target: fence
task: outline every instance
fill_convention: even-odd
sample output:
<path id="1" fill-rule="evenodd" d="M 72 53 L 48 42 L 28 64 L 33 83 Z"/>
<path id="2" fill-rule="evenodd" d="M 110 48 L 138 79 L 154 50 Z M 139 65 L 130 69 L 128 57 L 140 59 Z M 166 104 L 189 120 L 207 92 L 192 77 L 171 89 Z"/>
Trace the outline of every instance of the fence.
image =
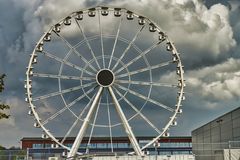
<path id="1" fill-rule="evenodd" d="M 0 160 L 48 160 L 52 158 L 52 159 L 57 160 L 64 160 L 67 158 L 63 158 L 61 155 L 61 154 L 44 153 L 38 154 L 40 153 L 34 153 L 27 155 L 27 151 L 25 150 L 0 150 Z M 142 157 L 136 156 L 91 156 L 91 155 L 88 157 L 82 157 L 77 159 L 82 160 L 194 160 L 194 156 L 192 155 L 150 155 Z"/>
<path id="2" fill-rule="evenodd" d="M 0 150 L 0 160 L 24 160 L 28 159 L 26 158 L 27 156 L 27 151 L 25 150 Z"/>
<path id="3" fill-rule="evenodd" d="M 240 141 L 229 141 L 231 142 L 221 143 L 193 143 L 193 155 L 150 155 L 143 157 L 145 158 L 133 156 L 91 156 L 80 159 L 97 160 L 240 160 Z M 50 149 L 39 152 L 39 150 L 34 149 L 30 149 L 28 150 L 0 150 L 0 160 L 48 160 L 50 156 L 51 157 L 58 157 L 53 159 L 61 160 L 66 159 L 62 157 L 63 149 L 55 149 L 57 150 Z"/>
<path id="4" fill-rule="evenodd" d="M 228 141 L 230 142 L 220 143 L 193 143 L 193 153 L 196 159 L 197 160 L 240 160 L 240 141 Z"/>
<path id="5" fill-rule="evenodd" d="M 193 160 L 195 159 L 193 155 L 162 155 L 154 156 L 156 155 L 152 155 L 150 156 L 141 157 L 135 156 L 129 156 L 113 157 L 95 157 L 91 160 Z"/>

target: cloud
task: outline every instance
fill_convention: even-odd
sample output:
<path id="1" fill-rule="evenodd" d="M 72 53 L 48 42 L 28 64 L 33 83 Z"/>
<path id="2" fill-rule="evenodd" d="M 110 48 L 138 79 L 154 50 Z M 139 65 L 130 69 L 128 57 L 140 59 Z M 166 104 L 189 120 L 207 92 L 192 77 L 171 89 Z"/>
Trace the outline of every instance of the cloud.
<path id="1" fill-rule="evenodd" d="M 197 90 L 197 91 L 201 96 L 206 97 L 211 97 L 217 101 L 229 100 L 237 98 L 240 96 L 240 93 L 236 88 L 240 87 L 240 70 L 239 72 L 240 64 L 240 60 L 236 60 L 236 59 L 231 58 L 226 61 L 220 64 L 210 67 L 206 67 L 202 69 L 196 70 L 191 71 L 186 73 L 186 79 L 188 79 L 188 83 L 193 90 Z"/>
<path id="2" fill-rule="evenodd" d="M 184 76 L 186 80 L 186 96 L 193 96 L 200 97 L 196 100 L 189 102 L 192 107 L 197 107 L 200 105 L 207 108 L 213 108 L 220 107 L 218 102 L 225 102 L 223 103 L 238 101 L 240 96 L 240 91 L 235 88 L 240 88 L 240 70 L 239 72 L 240 64 L 240 60 L 238 59 L 229 58 L 225 61 L 219 64 L 212 66 L 194 70 L 186 71 Z M 160 81 L 167 82 L 172 82 L 176 78 L 174 72 L 161 76 Z M 201 103 L 194 105 L 194 101 Z"/>
<path id="3" fill-rule="evenodd" d="M 122 1 L 114 1 L 110 2 L 98 1 L 92 1 L 95 5 L 104 3 L 108 5 L 119 7 L 125 7 L 131 9 L 149 17 L 155 21 L 164 29 L 180 48 L 184 48 L 185 54 L 192 57 L 196 56 L 195 61 L 199 59 L 204 59 L 207 56 L 213 59 L 226 52 L 236 45 L 236 42 L 233 37 L 233 33 L 231 25 L 229 23 L 229 8 L 221 4 L 215 4 L 208 8 L 200 1 L 194 0 L 170 0 L 172 1 L 158 0 L 124 0 Z M 25 6 L 31 5 L 34 9 L 29 9 L 25 11 L 24 18 L 27 23 L 28 28 L 31 32 L 27 32 L 28 34 L 33 32 L 33 29 L 38 33 L 42 25 L 44 31 L 51 25 L 55 23 L 60 19 L 73 12 L 86 7 L 88 4 L 86 0 L 82 1 L 75 0 L 67 1 L 61 1 L 54 0 L 50 1 L 44 1 L 36 7 L 33 2 Z M 198 54 L 202 51 L 202 55 Z M 200 63 L 200 60 L 197 62 Z"/>
<path id="4" fill-rule="evenodd" d="M 113 6 L 118 6 L 125 7 L 144 15 L 150 18 L 156 22 L 164 30 L 175 43 L 179 52 L 183 53 L 182 58 L 186 69 L 191 69 L 198 68 L 204 66 L 209 66 L 223 61 L 226 57 L 230 57 L 231 55 L 226 53 L 231 51 L 236 45 L 236 41 L 233 36 L 233 29 L 229 21 L 229 11 L 228 7 L 221 4 L 215 4 L 208 8 L 201 1 L 193 0 L 169 0 L 171 1 L 159 0 L 142 1 L 134 0 L 125 0 L 121 1 L 114 1 L 109 4 Z"/>
<path id="5" fill-rule="evenodd" d="M 57 0 L 54 0 L 50 1 L 43 1 L 43 3 L 37 7 L 34 13 L 35 18 L 36 17 L 40 17 L 41 19 L 42 24 L 44 24 L 46 29 L 51 25 L 56 23 L 61 19 L 65 17 L 71 13 L 80 9 L 86 8 L 87 4 L 88 1 L 86 0 L 78 1 L 80 0 L 62 1 Z M 101 0 L 97 2 L 101 4 L 102 0 Z M 97 1 L 94 1 L 92 2 L 96 2 Z"/>
<path id="6" fill-rule="evenodd" d="M 15 115 L 21 113 L 19 114 L 24 114 L 25 109 L 23 108 L 25 105 L 25 103 L 16 97 L 12 97 L 10 98 L 5 100 L 4 103 L 7 104 L 11 106 L 10 110 L 6 110 L 5 113 L 12 115 Z M 0 122 L 1 125 L 7 125 L 12 127 L 16 127 L 16 117 L 11 115 L 9 119 L 5 119 L 1 121 Z"/>
<path id="7" fill-rule="evenodd" d="M 182 57 L 185 64 L 186 69 L 202 67 L 202 66 L 207 65 L 215 64 L 224 60 L 224 57 L 230 57 L 226 53 L 236 46 L 236 41 L 233 36 L 233 29 L 230 24 L 229 17 L 230 12 L 228 8 L 221 4 L 215 4 L 208 8 L 201 1 L 193 0 L 173 0 L 169 1 L 161 0 L 152 0 L 148 1 L 144 0 L 129 0 L 106 2 L 108 1 L 91 1 L 91 3 L 85 0 L 81 1 L 74 0 L 68 1 L 58 1 L 55 0 L 51 1 L 44 1 L 40 2 L 34 1 L 28 4 L 25 0 L 21 3 L 14 1 L 15 6 L 26 9 L 23 14 L 23 19 L 26 30 L 22 36 L 25 50 L 25 52 L 31 52 L 32 48 L 42 32 L 46 31 L 50 26 L 54 24 L 62 18 L 74 11 L 94 5 L 103 4 L 120 7 L 125 7 L 151 18 L 159 24 L 167 33 L 175 43 L 180 52 L 184 53 Z"/>
<path id="8" fill-rule="evenodd" d="M 196 0 L 128 0 L 116 1 L 102 0 L 98 1 L 88 0 L 68 0 L 70 1 L 60 0 L 43 1 L 33 0 L 10 0 L 8 1 L 0 1 L 0 18 L 4 23 L 0 23 L 0 47 L 1 51 L 0 66 L 0 72 L 7 73 L 6 90 L 3 94 L 7 103 L 12 106 L 10 112 L 12 116 L 9 120 L 0 121 L 1 128 L 5 131 L 0 133 L 0 138 L 3 143 L 8 146 L 16 144 L 16 134 L 19 139 L 24 136 L 39 135 L 40 132 L 32 127 L 33 120 L 27 117 L 27 105 L 23 101 L 24 94 L 23 85 L 23 81 L 25 78 L 25 68 L 31 52 L 36 42 L 40 37 L 42 33 L 59 20 L 74 11 L 97 4 L 104 4 L 119 7 L 125 7 L 144 15 L 152 19 L 163 28 L 175 43 L 183 59 L 186 70 L 185 76 L 187 80 L 186 96 L 191 100 L 185 102 L 186 108 L 186 113 L 182 119 L 184 123 L 192 118 L 191 125 L 195 127 L 200 123 L 202 117 L 210 116 L 214 113 L 219 113 L 220 109 L 225 111 L 226 105 L 232 106 L 239 101 L 240 92 L 235 88 L 240 88 L 240 72 L 239 74 L 240 63 L 239 59 L 233 59 L 239 56 L 240 46 L 239 48 L 240 34 L 239 7 L 239 3 L 231 3 L 232 9 L 221 4 L 214 4 L 208 7 L 200 1 Z M 171 73 L 161 77 L 162 81 L 168 82 L 175 73 Z M 185 133 L 192 129 L 183 124 L 180 133 Z M 198 110 L 202 110 L 197 119 L 190 116 L 197 116 L 192 113 L 199 113 Z M 42 108 L 41 112 L 45 113 L 50 111 L 46 108 Z M 236 57 L 231 58 L 232 54 Z M 231 53 L 234 48 L 234 54 Z"/>
<path id="9" fill-rule="evenodd" d="M 0 121 L 1 131 L 0 133 L 1 145 L 4 145 L 6 147 L 10 147 L 14 145 L 19 145 L 18 143 L 22 137 L 27 136 L 41 135 L 40 134 L 41 132 L 33 127 L 33 119 L 30 118 L 27 114 L 27 108 L 28 108 L 25 102 L 21 99 L 17 97 L 8 97 L 2 101 L 6 104 L 9 104 L 11 107 L 9 111 L 8 111 L 10 115 L 11 115 L 9 119 L 5 119 Z"/>

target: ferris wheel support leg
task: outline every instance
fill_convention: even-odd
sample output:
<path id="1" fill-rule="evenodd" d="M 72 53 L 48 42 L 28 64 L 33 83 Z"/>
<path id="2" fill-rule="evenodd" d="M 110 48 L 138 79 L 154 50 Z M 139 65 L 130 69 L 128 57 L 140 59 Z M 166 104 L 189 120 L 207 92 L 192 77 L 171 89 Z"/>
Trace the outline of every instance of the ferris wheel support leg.
<path id="1" fill-rule="evenodd" d="M 125 116 L 117 99 L 111 87 L 108 87 L 108 89 L 115 105 L 116 107 L 116 109 L 120 117 L 122 122 L 123 122 L 123 124 L 125 131 L 127 134 L 131 143 L 136 154 L 136 155 L 140 156 L 144 156 L 144 153 L 142 152 L 138 143 L 135 136 L 134 135 L 128 122 L 126 117 Z"/>
<path id="2" fill-rule="evenodd" d="M 77 136 L 70 151 L 68 155 L 68 158 L 66 159 L 75 159 L 76 154 L 83 138 L 86 130 L 87 130 L 88 123 L 90 120 L 97 105 L 100 98 L 101 94 L 103 90 L 103 87 L 100 87 L 91 106 L 87 115 L 83 122 L 82 126 L 79 131 Z"/>

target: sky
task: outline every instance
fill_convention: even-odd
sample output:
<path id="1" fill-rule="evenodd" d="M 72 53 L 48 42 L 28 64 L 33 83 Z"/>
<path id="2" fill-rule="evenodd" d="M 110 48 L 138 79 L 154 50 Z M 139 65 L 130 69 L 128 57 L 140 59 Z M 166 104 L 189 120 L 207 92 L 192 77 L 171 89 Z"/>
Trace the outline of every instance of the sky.
<path id="1" fill-rule="evenodd" d="M 42 132 L 40 130 L 33 127 L 33 119 L 27 115 L 28 107 L 24 100 L 25 95 L 24 84 L 26 68 L 31 53 L 35 44 L 43 32 L 47 30 L 50 25 L 71 12 L 84 8 L 99 5 L 105 5 L 121 7 L 125 7 L 143 15 L 155 21 L 168 35 L 174 43 L 181 54 L 181 58 L 184 65 L 185 72 L 184 76 L 186 80 L 186 87 L 185 91 L 186 99 L 183 104 L 183 114 L 179 119 L 178 125 L 173 131 L 172 135 L 183 136 L 189 136 L 193 130 L 223 114 L 239 107 L 240 101 L 240 21 L 240 0 L 208 0 L 204 1 L 198 0 L 97 0 L 67 0 L 0 0 L 0 73 L 4 73 L 8 76 L 5 79 L 5 90 L 0 97 L 1 101 L 11 106 L 10 112 L 11 116 L 8 120 L 0 120 L 0 144 L 7 147 L 20 145 L 21 137 L 40 136 Z M 173 75 L 169 74 L 162 78 L 167 80 Z"/>

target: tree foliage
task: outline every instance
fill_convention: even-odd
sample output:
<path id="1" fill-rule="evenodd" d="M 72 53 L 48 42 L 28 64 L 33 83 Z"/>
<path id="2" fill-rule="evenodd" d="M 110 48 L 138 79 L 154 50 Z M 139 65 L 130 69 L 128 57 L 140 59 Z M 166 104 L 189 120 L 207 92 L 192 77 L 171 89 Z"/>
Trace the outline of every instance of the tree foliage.
<path id="1" fill-rule="evenodd" d="M 0 150 L 5 150 L 6 148 L 0 145 Z"/>
<path id="2" fill-rule="evenodd" d="M 4 88 L 4 78 L 7 76 L 4 74 L 3 73 L 0 77 L 0 92 L 3 92 Z M 10 108 L 10 106 L 5 104 L 0 104 L 0 110 L 4 111 L 5 110 Z M 5 119 L 9 118 L 10 115 L 9 115 L 5 113 L 0 111 L 0 119 L 6 118 Z"/>

